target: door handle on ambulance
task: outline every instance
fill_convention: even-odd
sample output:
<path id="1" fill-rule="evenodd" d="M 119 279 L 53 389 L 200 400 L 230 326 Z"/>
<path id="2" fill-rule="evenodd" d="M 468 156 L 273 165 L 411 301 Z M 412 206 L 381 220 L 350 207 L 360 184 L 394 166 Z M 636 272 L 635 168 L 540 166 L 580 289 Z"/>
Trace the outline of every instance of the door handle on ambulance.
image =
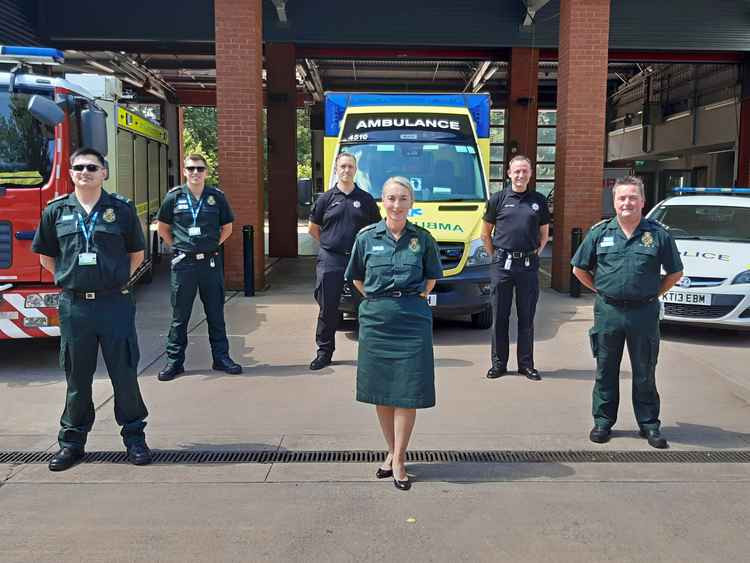
<path id="1" fill-rule="evenodd" d="M 18 240 L 33 240 L 34 236 L 35 236 L 36 230 L 31 230 L 33 231 L 17 231 L 15 234 L 15 238 Z"/>

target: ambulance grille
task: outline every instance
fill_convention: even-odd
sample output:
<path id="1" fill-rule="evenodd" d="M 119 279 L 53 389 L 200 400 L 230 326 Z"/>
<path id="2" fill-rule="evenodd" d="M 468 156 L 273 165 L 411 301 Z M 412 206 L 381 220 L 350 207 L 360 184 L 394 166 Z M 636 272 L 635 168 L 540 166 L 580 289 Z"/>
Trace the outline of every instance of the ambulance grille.
<path id="1" fill-rule="evenodd" d="M 718 305 L 707 306 L 669 303 L 665 303 L 665 314 L 670 316 L 698 318 L 720 318 L 730 313 L 735 307 L 735 305 Z"/>
<path id="2" fill-rule="evenodd" d="M 450 270 L 456 268 L 461 261 L 464 251 L 464 244 L 460 243 L 452 243 L 438 242 L 439 249 L 442 268 L 444 270 Z"/>
<path id="3" fill-rule="evenodd" d="M 11 222 L 0 222 L 0 269 L 5 268 L 9 268 L 11 264 L 11 252 L 12 248 L 11 227 Z"/>

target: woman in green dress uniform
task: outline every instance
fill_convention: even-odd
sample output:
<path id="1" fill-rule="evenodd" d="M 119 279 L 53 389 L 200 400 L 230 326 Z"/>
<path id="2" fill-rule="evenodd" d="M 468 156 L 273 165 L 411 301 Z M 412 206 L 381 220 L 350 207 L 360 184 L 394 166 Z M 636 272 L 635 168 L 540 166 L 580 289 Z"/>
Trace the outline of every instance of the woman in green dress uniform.
<path id="1" fill-rule="evenodd" d="M 357 384 L 357 400 L 375 405 L 380 424 L 388 447 L 386 463 L 376 471 L 378 478 L 393 477 L 395 486 L 403 491 L 411 488 L 405 465 L 405 454 L 415 421 L 416 409 L 435 406 L 434 365 L 432 338 L 432 315 L 427 299 L 442 271 L 437 244 L 428 231 L 407 221 L 408 213 L 414 203 L 413 188 L 405 177 L 391 177 L 384 183 L 381 199 L 387 218 L 358 232 L 345 276 L 365 298 L 359 306 L 359 334 Z"/>

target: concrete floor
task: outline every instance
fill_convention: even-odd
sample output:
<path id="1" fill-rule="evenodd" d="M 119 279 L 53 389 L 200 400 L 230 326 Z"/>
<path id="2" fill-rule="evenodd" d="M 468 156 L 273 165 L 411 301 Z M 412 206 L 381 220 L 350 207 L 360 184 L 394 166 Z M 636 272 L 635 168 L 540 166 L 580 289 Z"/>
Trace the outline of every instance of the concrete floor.
<path id="1" fill-rule="evenodd" d="M 376 561 L 396 558 L 415 561 L 746 561 L 750 545 L 746 522 L 750 516 L 750 464 L 709 464 L 520 463 L 514 464 L 410 464 L 414 486 L 408 494 L 374 478 L 375 467 L 365 464 L 245 464 L 132 466 L 111 464 L 84 464 L 57 475 L 40 464 L 0 465 L 0 561 Z M 334 365 L 314 373 L 306 368 L 314 353 L 313 258 L 275 261 L 269 276 L 269 289 L 253 298 L 229 296 L 226 312 L 232 356 L 246 368 L 238 377 L 211 371 L 206 328 L 199 303 L 194 310 L 185 375 L 167 384 L 157 381 L 170 314 L 166 271 L 138 291 L 141 385 L 149 410 L 148 443 L 156 449 L 335 449 L 383 449 L 373 407 L 355 402 L 356 336 L 351 321 L 339 332 Z M 591 297 L 573 299 L 546 289 L 540 299 L 536 327 L 536 363 L 545 380 L 535 383 L 514 375 L 491 381 L 484 378 L 489 358 L 489 331 L 474 331 L 464 319 L 437 319 L 434 333 L 438 406 L 419 413 L 412 449 L 644 450 L 629 402 L 630 366 L 623 362 L 620 420 L 609 445 L 588 442 L 593 361 L 585 334 L 592 322 Z M 750 449 L 750 334 L 669 327 L 664 331 L 658 373 L 664 433 L 675 450 Z M 0 342 L 0 450 L 54 450 L 65 385 L 57 360 L 57 342 Z M 88 443 L 88 451 L 121 449 L 106 373 L 101 368 L 94 383 L 97 421 Z"/>

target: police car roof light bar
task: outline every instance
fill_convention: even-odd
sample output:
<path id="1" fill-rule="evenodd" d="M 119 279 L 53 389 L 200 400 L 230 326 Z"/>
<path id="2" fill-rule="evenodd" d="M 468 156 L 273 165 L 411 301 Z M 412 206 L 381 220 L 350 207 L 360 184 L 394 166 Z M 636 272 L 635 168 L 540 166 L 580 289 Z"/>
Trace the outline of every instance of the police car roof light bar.
<path id="1" fill-rule="evenodd" d="M 710 194 L 733 195 L 750 195 L 750 188 L 746 187 L 672 187 L 672 192 L 676 194 Z"/>
<path id="2" fill-rule="evenodd" d="M 0 62 L 11 63 L 20 63 L 50 65 L 56 65 L 61 64 L 64 60 L 64 55 L 62 51 L 52 48 L 34 47 L 12 46 L 2 45 L 0 48 Z"/>

